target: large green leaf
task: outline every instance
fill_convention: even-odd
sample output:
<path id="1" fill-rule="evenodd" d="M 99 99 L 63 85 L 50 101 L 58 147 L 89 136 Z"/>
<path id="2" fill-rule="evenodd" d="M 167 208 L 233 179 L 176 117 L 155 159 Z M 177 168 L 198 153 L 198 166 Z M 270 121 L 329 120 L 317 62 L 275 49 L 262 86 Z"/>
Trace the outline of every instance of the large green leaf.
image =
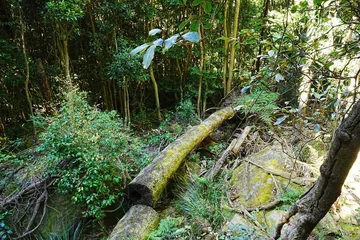
<path id="1" fill-rule="evenodd" d="M 212 10 L 212 6 L 210 1 L 205 1 L 204 5 L 204 9 L 206 13 L 210 13 Z"/>
<path id="2" fill-rule="evenodd" d="M 152 60 L 153 59 L 156 46 L 157 45 L 153 45 L 149 47 L 143 57 L 143 66 L 146 70 L 150 65 Z"/>
<path id="3" fill-rule="evenodd" d="M 196 20 L 192 22 L 190 27 L 190 31 L 197 31 L 199 27 L 200 23 L 200 21 L 198 20 Z"/>

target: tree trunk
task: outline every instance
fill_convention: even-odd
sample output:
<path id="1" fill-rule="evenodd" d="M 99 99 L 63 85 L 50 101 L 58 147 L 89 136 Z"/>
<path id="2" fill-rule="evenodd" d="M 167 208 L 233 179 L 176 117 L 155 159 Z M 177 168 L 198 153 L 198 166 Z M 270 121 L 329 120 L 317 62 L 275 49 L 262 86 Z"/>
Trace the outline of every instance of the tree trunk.
<path id="1" fill-rule="evenodd" d="M 228 59 L 228 51 L 229 41 L 225 40 L 224 43 L 224 51 L 223 76 L 223 81 L 224 97 L 226 97 L 227 93 L 227 77 Z M 229 4 L 229 0 L 226 0 L 225 4 L 224 17 L 224 37 L 228 38 L 228 20 Z"/>
<path id="2" fill-rule="evenodd" d="M 227 83 L 226 91 L 226 95 L 228 95 L 230 92 L 232 88 L 232 86 L 234 71 L 233 73 L 235 62 L 235 45 L 236 41 L 233 41 L 232 45 L 231 46 L 230 56 L 229 71 L 229 77 Z M 238 26 L 240 9 L 241 4 L 241 0 L 237 0 L 236 2 L 235 11 L 234 23 L 232 33 L 232 38 L 235 40 L 237 37 Z"/>
<path id="3" fill-rule="evenodd" d="M 153 69 L 153 65 L 151 62 L 150 67 L 150 77 L 153 84 L 154 89 L 154 93 L 156 102 L 156 106 L 158 119 L 160 121 L 162 120 L 161 111 L 159 98 L 159 94 L 158 87 L 155 77 Z"/>
<path id="4" fill-rule="evenodd" d="M 357 157 L 360 147 L 360 101 L 358 101 L 348 116 L 342 123 L 336 131 L 333 141 L 326 160 L 320 168 L 320 176 L 311 188 L 304 194 L 297 201 L 290 209 L 277 226 L 275 239 L 281 238 L 282 239 L 306 239 L 317 224 L 327 213 L 340 194 L 342 186 L 351 168 Z M 282 235 L 280 234 L 283 225 L 288 222 L 290 218 L 295 215 Z"/>
<path id="5" fill-rule="evenodd" d="M 157 212 L 152 208 L 148 206 L 142 205 L 133 205 L 130 209 L 122 219 L 118 223 L 112 232 L 108 240 L 113 240 L 132 239 L 141 240 L 146 239 L 150 232 L 156 228 L 159 222 L 159 216 Z"/>
<path id="6" fill-rule="evenodd" d="M 224 121 L 232 117 L 236 112 L 232 107 L 228 107 L 215 112 L 199 125 L 193 127 L 183 135 L 164 149 L 160 154 L 131 181 L 127 189 L 129 199 L 136 204 L 142 204 L 154 207 L 159 199 L 168 182 L 171 178 L 190 151 L 200 143 Z"/>
<path id="7" fill-rule="evenodd" d="M 199 83 L 198 90 L 197 107 L 197 111 L 199 118 L 201 117 L 202 113 L 201 103 L 202 99 L 203 91 L 202 92 L 203 78 L 204 63 L 205 55 L 205 45 L 204 40 L 201 40 L 200 43 L 200 52 L 201 50 L 200 60 L 199 71 L 200 69 Z M 203 30 L 201 25 L 199 25 L 198 32 L 200 36 L 200 39 L 204 38 L 203 37 Z M 202 10 L 201 6 L 199 9 L 199 17 L 200 17 L 202 13 L 201 8 Z"/>

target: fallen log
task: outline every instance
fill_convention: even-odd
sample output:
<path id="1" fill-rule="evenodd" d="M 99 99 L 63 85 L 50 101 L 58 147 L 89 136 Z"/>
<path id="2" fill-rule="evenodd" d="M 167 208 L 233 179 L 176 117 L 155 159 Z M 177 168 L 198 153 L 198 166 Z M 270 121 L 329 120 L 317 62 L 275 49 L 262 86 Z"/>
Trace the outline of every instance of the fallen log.
<path id="1" fill-rule="evenodd" d="M 151 207 L 144 205 L 133 205 L 130 209 L 117 224 L 110 236 L 107 240 L 118 240 L 133 239 L 140 240 L 147 239 L 147 237 L 157 226 L 159 222 L 159 216 L 157 212 Z"/>
<path id="2" fill-rule="evenodd" d="M 206 175 L 207 178 L 211 178 L 216 176 L 219 172 L 224 163 L 230 154 L 231 152 L 236 155 L 238 154 L 241 146 L 245 140 L 248 134 L 250 133 L 251 127 L 247 126 L 243 131 L 241 135 L 236 139 L 235 140 L 234 138 L 228 147 L 223 153 L 218 161 L 217 161 L 212 169 L 210 169 Z"/>
<path id="3" fill-rule="evenodd" d="M 212 178 L 216 176 L 219 172 L 225 161 L 228 157 L 232 151 L 236 143 L 237 139 L 233 139 L 229 146 L 228 147 L 223 153 L 219 159 L 215 164 L 214 167 L 209 170 L 205 176 L 207 178 Z"/>
<path id="4" fill-rule="evenodd" d="M 188 154 L 224 121 L 232 117 L 236 111 L 231 107 L 226 107 L 216 112 L 211 115 L 199 125 L 193 127 L 175 141 L 167 146 L 157 157 L 134 178 L 127 187 L 127 194 L 129 199 L 136 204 L 142 204 L 154 207 L 159 199 L 168 182 Z"/>

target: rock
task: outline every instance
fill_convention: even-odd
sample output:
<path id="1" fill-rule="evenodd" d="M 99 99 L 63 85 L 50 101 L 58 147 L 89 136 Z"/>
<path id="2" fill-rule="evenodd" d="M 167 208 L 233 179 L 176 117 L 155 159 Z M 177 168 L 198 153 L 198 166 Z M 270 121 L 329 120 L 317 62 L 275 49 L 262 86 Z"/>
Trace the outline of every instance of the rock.
<path id="1" fill-rule="evenodd" d="M 250 161 L 270 169 L 277 169 L 286 172 L 287 170 L 286 166 L 291 165 L 292 161 L 283 151 L 280 145 L 276 144 L 246 158 L 241 165 L 234 170 L 233 175 L 230 181 L 231 187 L 230 199 L 232 200 L 235 207 L 245 206 L 247 208 L 254 208 L 268 204 L 275 200 L 278 190 L 274 182 L 275 178 L 279 187 L 279 183 L 283 182 L 287 185 L 289 181 L 280 177 L 275 176 L 274 178 L 268 173 L 262 169 L 248 162 Z"/>

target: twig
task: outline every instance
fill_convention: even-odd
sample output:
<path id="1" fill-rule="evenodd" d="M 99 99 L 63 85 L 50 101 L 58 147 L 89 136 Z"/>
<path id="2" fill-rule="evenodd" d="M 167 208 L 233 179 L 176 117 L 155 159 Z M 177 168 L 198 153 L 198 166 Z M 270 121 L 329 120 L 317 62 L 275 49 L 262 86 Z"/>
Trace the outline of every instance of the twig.
<path id="1" fill-rule="evenodd" d="M 44 194 L 45 193 L 44 199 L 45 197 L 43 209 L 43 213 L 39 222 L 36 227 L 35 227 L 31 230 L 24 233 L 22 235 L 12 239 L 15 239 L 13 240 L 20 239 L 21 239 L 25 237 L 33 232 L 37 230 L 42 223 L 46 213 L 46 210 L 48 197 L 48 196 L 46 188 L 45 188 Z"/>
<path id="2" fill-rule="evenodd" d="M 248 162 L 257 167 L 258 167 L 271 174 L 282 177 L 291 181 L 299 185 L 304 186 L 305 184 L 305 182 L 315 182 L 316 179 L 314 178 L 302 178 L 296 177 L 298 178 L 292 178 L 290 174 L 286 172 L 278 170 L 272 169 L 267 168 L 263 166 L 248 159 L 244 159 Z"/>

